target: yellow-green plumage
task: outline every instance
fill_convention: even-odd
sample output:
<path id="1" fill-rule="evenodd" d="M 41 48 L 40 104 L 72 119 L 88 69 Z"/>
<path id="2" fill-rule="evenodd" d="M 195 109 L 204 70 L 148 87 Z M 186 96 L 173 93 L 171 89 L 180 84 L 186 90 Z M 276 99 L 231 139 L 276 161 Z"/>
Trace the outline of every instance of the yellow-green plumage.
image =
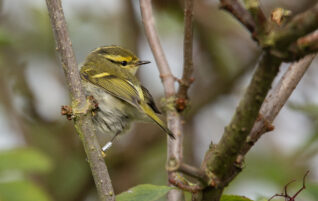
<path id="1" fill-rule="evenodd" d="M 86 91 L 87 95 L 91 95 L 97 100 L 99 109 L 93 117 L 93 122 L 97 130 L 109 135 L 116 135 L 121 133 L 128 127 L 130 122 L 134 120 L 152 121 L 156 123 L 170 136 L 174 139 L 174 136 L 163 121 L 155 114 L 160 112 L 155 105 L 152 97 L 147 89 L 141 85 L 135 74 L 139 66 L 143 64 L 150 63 L 141 61 L 131 52 L 117 46 L 107 46 L 98 48 L 88 55 L 84 64 L 80 70 L 83 85 Z"/>

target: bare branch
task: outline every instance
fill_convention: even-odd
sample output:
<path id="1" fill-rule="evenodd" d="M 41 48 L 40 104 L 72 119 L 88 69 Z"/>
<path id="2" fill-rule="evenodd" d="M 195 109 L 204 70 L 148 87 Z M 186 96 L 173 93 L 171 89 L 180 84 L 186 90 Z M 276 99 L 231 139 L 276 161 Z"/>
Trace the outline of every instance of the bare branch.
<path id="1" fill-rule="evenodd" d="M 264 48 L 271 47 L 271 53 L 275 55 L 288 61 L 293 61 L 302 57 L 307 54 L 306 52 L 301 54 L 300 55 L 298 51 L 303 49 L 300 47 L 295 49 L 295 45 L 292 44 L 298 40 L 298 39 L 307 35 L 311 33 L 317 29 L 318 25 L 318 3 L 316 3 L 314 7 L 304 12 L 299 14 L 294 17 L 284 26 L 276 30 L 272 30 L 268 35 L 261 39 L 261 44 Z M 286 46 L 287 48 L 288 51 L 286 51 Z"/>
<path id="2" fill-rule="evenodd" d="M 153 15 L 152 13 L 151 0 L 140 0 L 140 5 L 142 17 L 142 22 L 143 22 L 147 38 L 151 49 L 155 58 L 155 60 L 157 64 L 161 79 L 164 86 L 166 97 L 169 97 L 174 95 L 175 93 L 175 89 L 174 85 L 175 79 L 173 75 L 172 74 L 160 42 L 160 41 L 155 28 Z"/>
<path id="3" fill-rule="evenodd" d="M 314 31 L 314 32 L 303 37 L 298 39 L 297 41 L 297 45 L 304 48 L 310 48 L 310 47 L 317 50 L 318 49 L 317 45 L 318 47 L 318 30 Z"/>
<path id="4" fill-rule="evenodd" d="M 315 56 L 316 55 L 308 55 L 296 63 L 292 64 L 283 76 L 277 85 L 267 96 L 260 110 L 260 117 L 258 121 L 254 125 L 249 135 L 247 142 L 242 149 L 241 154 L 244 155 L 248 152 L 255 142 L 265 133 L 271 130 L 271 125 L 274 120 L 284 105 L 287 101 L 289 97 L 294 90 L 306 71 L 309 67 L 311 63 Z"/>
<path id="5" fill-rule="evenodd" d="M 174 85 L 175 79 L 171 72 L 170 68 L 167 61 L 160 43 L 159 38 L 155 29 L 153 14 L 152 13 L 151 0 L 140 0 L 140 5 L 142 17 L 142 22 L 143 22 L 147 38 L 153 54 L 155 58 L 160 75 L 163 84 L 168 106 L 167 115 L 167 121 L 168 127 L 174 134 L 176 138 L 175 140 L 168 139 L 167 166 L 167 170 L 170 171 L 176 170 L 180 165 L 182 160 L 183 154 L 182 143 L 183 145 L 183 134 L 182 129 L 181 118 L 179 114 L 175 109 L 174 105 L 175 103 L 174 98 L 176 91 Z M 183 196 L 182 191 L 178 190 L 171 190 L 168 194 L 168 201 L 179 201 Z M 172 105 L 172 107 L 169 106 Z"/>
<path id="6" fill-rule="evenodd" d="M 288 48 L 291 53 L 292 51 L 292 55 L 298 55 L 293 57 L 296 58 L 300 58 L 310 53 L 314 53 L 318 52 L 318 30 L 315 31 L 305 36 L 300 38 L 295 42 L 291 44 L 289 48 Z"/>
<path id="7" fill-rule="evenodd" d="M 179 168 L 178 171 L 182 172 L 186 174 L 195 178 L 201 179 L 200 180 L 205 182 L 206 180 L 206 176 L 204 171 L 200 169 L 189 165 L 184 163 L 182 163 Z"/>
<path id="8" fill-rule="evenodd" d="M 206 173 L 212 181 L 208 182 L 211 186 L 216 185 L 217 188 L 212 188 L 210 192 L 205 192 L 208 194 L 212 194 L 211 197 L 220 197 L 216 194 L 222 192 L 220 189 L 230 181 L 231 175 L 231 171 L 242 148 L 245 143 L 248 136 L 258 115 L 261 106 L 271 86 L 273 80 L 277 74 L 281 61 L 275 57 L 268 54 L 265 54 L 262 58 L 254 74 L 251 82 L 238 106 L 231 122 L 225 129 L 224 133 L 219 143 L 216 147 L 212 146 L 207 152 L 203 162 Z M 203 196 L 204 200 L 209 198 L 207 196 Z"/>
<path id="9" fill-rule="evenodd" d="M 253 18 L 255 23 L 256 29 L 255 31 L 257 32 L 256 34 L 264 30 L 265 26 L 267 21 L 265 16 L 260 6 L 260 1 L 258 0 L 244 0 L 244 3 L 247 10 L 249 11 Z"/>
<path id="10" fill-rule="evenodd" d="M 183 190 L 188 191 L 194 193 L 196 193 L 202 190 L 203 190 L 204 186 L 199 183 L 191 183 L 185 179 L 181 176 L 178 175 L 178 173 L 174 172 L 170 173 L 169 172 L 168 178 L 170 183 L 174 185 Z"/>
<path id="11" fill-rule="evenodd" d="M 177 94 L 176 107 L 178 111 L 183 111 L 185 108 L 187 104 L 187 92 L 190 86 L 193 81 L 192 75 L 193 71 L 193 0 L 185 0 L 184 19 L 184 46 L 183 48 L 184 52 L 184 56 L 183 73 L 181 81 L 180 79 L 180 84 L 179 89 Z"/>
<path id="12" fill-rule="evenodd" d="M 85 114 L 87 111 L 87 102 L 81 86 L 81 82 L 76 61 L 69 36 L 68 37 L 67 27 L 62 7 L 60 0 L 46 0 L 52 26 L 58 50 L 60 54 L 62 64 L 70 92 L 71 93 L 73 110 L 77 111 L 77 117 L 75 121 L 75 125 L 83 144 L 93 175 L 99 196 L 101 201 L 115 201 L 115 196 L 111 182 L 105 162 L 101 154 L 101 150 L 93 129 L 90 114 Z"/>
<path id="13" fill-rule="evenodd" d="M 220 0 L 221 5 L 219 6 L 223 9 L 228 11 L 229 12 L 239 21 L 252 33 L 255 31 L 255 26 L 256 26 L 253 18 L 251 14 L 242 6 L 238 0 Z"/>

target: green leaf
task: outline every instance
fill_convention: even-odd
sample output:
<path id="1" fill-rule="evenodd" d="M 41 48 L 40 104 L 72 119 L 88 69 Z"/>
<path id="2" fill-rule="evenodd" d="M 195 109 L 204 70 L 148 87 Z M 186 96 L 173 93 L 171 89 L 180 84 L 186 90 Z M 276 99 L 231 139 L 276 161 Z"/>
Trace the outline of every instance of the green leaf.
<path id="1" fill-rule="evenodd" d="M 10 182 L 0 183 L 0 200 L 3 201 L 52 201 L 52 199 L 41 189 L 37 186 L 31 182 L 27 181 L 13 181 L 15 182 Z"/>
<path id="2" fill-rule="evenodd" d="M 221 197 L 221 201 L 253 201 L 243 196 L 233 195 L 224 195 Z"/>
<path id="3" fill-rule="evenodd" d="M 17 148 L 19 149 L 15 149 L 3 151 L 0 152 L 0 172 L 3 171 L 16 171 L 37 172 L 47 172 L 51 170 L 52 168 L 52 162 L 49 157 L 44 154 L 38 150 L 33 148 Z"/>
<path id="4" fill-rule="evenodd" d="M 173 187 L 164 186 L 160 186 L 148 184 L 143 184 L 134 187 L 125 192 L 122 193 L 116 196 L 116 201 L 154 201 L 160 198 L 166 194 L 169 190 L 173 189 Z"/>
<path id="5" fill-rule="evenodd" d="M 257 201 L 268 201 L 268 199 L 266 198 L 261 198 L 257 199 Z"/>

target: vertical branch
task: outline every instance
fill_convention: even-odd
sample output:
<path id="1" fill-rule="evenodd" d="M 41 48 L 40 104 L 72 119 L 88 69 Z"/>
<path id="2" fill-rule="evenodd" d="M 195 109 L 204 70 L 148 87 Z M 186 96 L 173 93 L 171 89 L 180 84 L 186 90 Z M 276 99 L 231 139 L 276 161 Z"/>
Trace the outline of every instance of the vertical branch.
<path id="1" fill-rule="evenodd" d="M 221 180 L 226 179 L 227 169 L 233 165 L 239 152 L 244 144 L 249 133 L 258 115 L 259 110 L 266 96 L 268 91 L 271 87 L 272 81 L 277 74 L 281 62 L 276 58 L 266 53 L 262 58 L 254 74 L 250 84 L 245 93 L 243 98 L 242 98 L 230 123 L 225 129 L 224 133 L 216 149 L 218 150 L 212 150 L 212 157 L 204 160 L 208 160 L 207 169 L 212 172 Z"/>
<path id="2" fill-rule="evenodd" d="M 179 114 L 175 109 L 174 104 L 174 96 L 176 92 L 174 84 L 175 80 L 174 76 L 172 74 L 166 58 L 160 43 L 155 27 L 151 4 L 151 0 L 140 0 L 140 4 L 142 19 L 144 26 L 147 38 L 153 54 L 155 58 L 162 82 L 164 87 L 165 95 L 167 99 L 167 119 L 168 127 L 174 134 L 176 138 L 175 140 L 168 139 L 167 166 L 168 174 L 175 174 L 171 171 L 178 169 L 181 163 L 183 155 L 183 151 L 182 147 L 183 141 L 181 118 Z M 175 201 L 183 199 L 183 192 L 179 190 L 171 190 L 168 194 L 168 201 Z"/>
<path id="3" fill-rule="evenodd" d="M 72 104 L 73 110 L 77 116 L 75 120 L 75 126 L 78 132 L 84 146 L 94 179 L 99 197 L 101 201 L 115 201 L 115 196 L 111 182 L 105 162 L 101 154 L 101 150 L 93 129 L 90 115 L 89 114 L 87 101 L 81 86 L 81 82 L 76 61 L 69 36 L 67 31 L 67 27 L 62 7 L 60 0 L 46 0 L 47 5 L 52 27 L 55 37 L 57 48 L 60 54 L 62 64 L 72 99 Z"/>
<path id="4" fill-rule="evenodd" d="M 231 179 L 230 177 L 236 163 L 239 166 L 237 158 L 252 128 L 254 123 L 258 116 L 259 110 L 271 86 L 273 80 L 277 74 L 281 61 L 275 57 L 267 53 L 265 53 L 261 60 L 245 93 L 239 104 L 233 117 L 229 125 L 225 129 L 224 133 L 218 145 L 210 147 L 206 154 L 205 158 L 202 165 L 205 170 L 207 175 L 211 178 L 210 185 L 215 187 L 207 190 L 203 193 L 203 200 L 218 201 L 224 187 Z"/>
<path id="5" fill-rule="evenodd" d="M 185 0 L 184 19 L 184 48 L 183 46 L 184 56 L 183 73 L 182 78 L 180 81 L 180 86 L 177 95 L 176 108 L 177 106 L 178 111 L 181 111 L 185 109 L 186 105 L 186 101 L 188 97 L 187 92 L 190 86 L 193 81 L 192 75 L 193 71 L 193 0 Z"/>
<path id="6" fill-rule="evenodd" d="M 149 44 L 155 58 L 162 81 L 164 88 L 166 97 L 169 97 L 175 95 L 175 89 L 174 84 L 175 80 L 172 74 L 168 63 L 163 50 L 158 36 L 155 28 L 155 24 L 152 12 L 151 1 L 152 0 L 140 0 L 140 4 L 142 19 Z"/>

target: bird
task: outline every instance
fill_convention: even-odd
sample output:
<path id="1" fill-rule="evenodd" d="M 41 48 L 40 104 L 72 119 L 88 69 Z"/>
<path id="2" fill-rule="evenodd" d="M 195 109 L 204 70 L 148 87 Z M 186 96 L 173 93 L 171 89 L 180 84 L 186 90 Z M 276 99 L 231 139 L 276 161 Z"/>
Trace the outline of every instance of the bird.
<path id="1" fill-rule="evenodd" d="M 131 51 L 121 47 L 112 45 L 113 46 L 103 46 L 95 49 L 87 56 L 85 61 L 80 68 L 80 74 L 81 80 L 86 96 L 91 96 L 96 100 L 98 107 L 94 112 L 92 116 L 92 122 L 98 132 L 111 136 L 111 140 L 102 147 L 103 153 L 110 148 L 115 138 L 119 135 L 123 133 L 128 129 L 131 122 L 136 121 L 154 122 L 167 134 L 173 139 L 176 139 L 171 130 L 169 130 L 167 126 L 158 116 L 160 112 L 156 105 L 152 96 L 148 90 L 142 85 L 135 75 L 139 67 L 151 62 L 141 60 Z"/>

